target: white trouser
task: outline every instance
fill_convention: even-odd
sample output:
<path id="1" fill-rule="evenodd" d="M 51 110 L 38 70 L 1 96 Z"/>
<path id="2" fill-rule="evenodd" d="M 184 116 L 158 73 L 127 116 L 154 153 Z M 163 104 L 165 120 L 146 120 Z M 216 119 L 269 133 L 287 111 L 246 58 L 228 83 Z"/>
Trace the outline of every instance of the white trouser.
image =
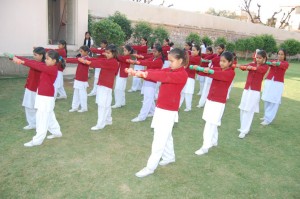
<path id="1" fill-rule="evenodd" d="M 240 124 L 241 124 L 240 128 L 240 132 L 244 134 L 247 134 L 250 130 L 251 125 L 253 120 L 254 115 L 254 111 L 246 111 L 241 109 L 240 112 Z"/>
<path id="2" fill-rule="evenodd" d="M 230 97 L 230 93 L 233 86 L 233 80 L 232 83 L 231 83 L 229 88 L 228 90 L 227 97 L 227 101 Z"/>
<path id="3" fill-rule="evenodd" d="M 31 108 L 25 107 L 26 120 L 27 120 L 28 125 L 32 127 L 36 127 L 36 114 L 37 110 L 33 108 Z"/>
<path id="4" fill-rule="evenodd" d="M 81 89 L 75 88 L 74 87 L 74 91 L 72 103 L 72 109 L 78 109 L 80 105 L 82 110 L 87 110 L 87 93 L 86 88 Z"/>
<path id="5" fill-rule="evenodd" d="M 185 99 L 186 106 L 186 109 L 190 109 L 191 111 L 192 102 L 193 94 L 185 93 L 181 93 L 180 104 L 180 108 L 182 104 Z"/>
<path id="6" fill-rule="evenodd" d="M 211 124 L 213 123 L 206 122 L 205 125 L 203 135 L 203 144 L 202 148 L 208 149 L 212 147 L 213 145 L 217 145 L 218 143 L 218 126 L 215 124 Z"/>
<path id="7" fill-rule="evenodd" d="M 199 104 L 202 108 L 205 104 L 206 100 L 209 93 L 210 88 L 212 81 L 212 79 L 208 77 L 207 78 L 206 76 L 205 81 L 203 88 L 202 94 L 199 100 L 198 106 Z"/>
<path id="8" fill-rule="evenodd" d="M 274 119 L 276 116 L 279 106 L 279 104 L 277 103 L 273 103 L 266 101 L 264 101 L 264 119 L 267 123 L 271 123 Z"/>
<path id="9" fill-rule="evenodd" d="M 67 96 L 64 88 L 63 73 L 64 72 L 58 71 L 57 77 L 54 84 L 55 91 L 54 96 L 55 99 L 59 93 L 59 96 L 64 97 L 66 97 Z"/>
<path id="10" fill-rule="evenodd" d="M 93 89 L 92 89 L 90 93 L 92 94 L 96 94 L 97 88 L 97 82 L 98 84 L 99 77 L 94 77 Z"/>
<path id="11" fill-rule="evenodd" d="M 145 120 L 149 114 L 153 114 L 155 109 L 155 93 L 156 83 L 148 81 L 145 81 L 144 84 L 144 92 L 143 103 L 142 107 L 138 116 L 140 120 Z"/>
<path id="12" fill-rule="evenodd" d="M 206 78 L 204 76 L 200 76 L 199 74 L 199 88 L 200 86 L 199 94 L 202 95 L 202 93 L 205 81 Z"/>
<path id="13" fill-rule="evenodd" d="M 142 84 L 143 86 L 142 80 L 141 78 L 135 77 L 133 75 L 132 81 L 132 85 L 131 90 L 135 91 L 143 89 L 142 88 Z M 134 68 L 134 70 L 138 71 L 139 70 L 144 70 L 144 66 L 139 65 L 135 65 Z"/>
<path id="14" fill-rule="evenodd" d="M 60 128 L 60 126 L 56 119 L 54 112 L 55 111 L 48 111 L 50 112 L 45 111 L 37 110 L 36 115 L 36 135 L 32 138 L 32 142 L 34 145 L 38 145 L 42 144 L 42 143 L 45 138 L 47 134 L 47 129 L 51 134 L 55 135 L 59 135 L 58 136 L 62 135 Z"/>
<path id="15" fill-rule="evenodd" d="M 112 93 L 112 89 L 109 88 L 104 86 L 97 86 L 96 102 L 98 105 L 98 116 L 97 125 L 95 125 L 99 128 L 104 128 L 108 122 L 112 122 L 111 111 Z"/>
<path id="16" fill-rule="evenodd" d="M 60 98 L 61 97 L 66 97 L 67 95 L 65 90 L 63 86 L 61 87 L 60 87 L 54 90 L 56 91 L 55 94 L 55 99 L 59 93 Z"/>
<path id="17" fill-rule="evenodd" d="M 120 106 L 125 106 L 126 103 L 125 92 L 127 82 L 127 78 L 124 78 L 117 76 L 116 81 L 116 85 L 114 90 L 115 104 L 115 105 Z"/>

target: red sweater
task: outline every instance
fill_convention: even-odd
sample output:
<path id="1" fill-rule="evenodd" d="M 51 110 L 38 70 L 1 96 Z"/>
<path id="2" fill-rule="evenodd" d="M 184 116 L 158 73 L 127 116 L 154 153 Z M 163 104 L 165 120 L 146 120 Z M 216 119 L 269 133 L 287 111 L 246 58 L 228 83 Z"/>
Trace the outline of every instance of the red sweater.
<path id="1" fill-rule="evenodd" d="M 167 60 L 168 60 L 168 51 L 170 51 L 170 46 L 168 45 L 166 46 L 162 46 L 162 51 L 164 52 L 162 52 L 164 56 L 164 59 Z"/>
<path id="2" fill-rule="evenodd" d="M 228 90 L 235 76 L 235 73 L 233 69 L 231 68 L 225 69 L 227 70 L 223 70 L 220 68 L 215 68 L 214 70 L 214 74 L 208 74 L 209 77 L 213 78 L 212 82 L 207 99 L 209 99 L 209 100 L 225 104 L 226 102 Z"/>
<path id="3" fill-rule="evenodd" d="M 58 52 L 59 55 L 65 59 L 67 56 L 67 54 L 64 48 L 60 49 L 53 49 L 45 48 L 46 53 L 47 52 L 51 50 L 56 50 L 54 51 Z M 58 70 L 62 72 L 62 71 L 65 69 L 61 67 L 61 64 L 57 64 L 58 68 Z"/>
<path id="4" fill-rule="evenodd" d="M 202 58 L 198 55 L 196 56 L 189 56 L 189 63 L 187 67 L 185 69 L 187 73 L 189 78 L 195 79 L 196 70 L 192 70 L 188 67 L 191 65 L 200 65 L 201 59 Z"/>
<path id="5" fill-rule="evenodd" d="M 284 80 L 284 77 L 285 73 L 289 66 L 289 63 L 286 61 L 282 61 L 279 66 L 272 66 L 271 64 L 269 72 L 267 75 L 266 79 L 267 79 L 271 80 L 274 76 L 274 81 L 282 82 L 283 84 Z M 278 61 L 276 60 L 272 60 L 271 62 L 275 61 L 276 62 Z"/>
<path id="6" fill-rule="evenodd" d="M 98 82 L 97 84 L 100 86 L 104 86 L 112 89 L 114 84 L 114 80 L 119 68 L 119 64 L 117 60 L 118 59 L 112 58 L 110 59 L 88 59 L 92 61 L 91 62 L 90 67 L 97 68 L 101 68 L 101 69 Z"/>
<path id="7" fill-rule="evenodd" d="M 216 57 L 215 55 L 213 59 L 211 59 L 212 63 L 212 68 L 216 69 L 214 68 L 220 68 L 220 55 L 216 55 Z"/>
<path id="8" fill-rule="evenodd" d="M 78 63 L 77 69 L 76 70 L 75 79 L 79 81 L 86 82 L 88 81 L 88 76 L 89 66 L 78 61 L 78 58 L 67 58 L 65 59 L 67 63 Z M 81 57 L 84 58 L 84 59 L 89 57 Z"/>
<path id="9" fill-rule="evenodd" d="M 102 54 L 105 52 L 105 48 L 101 49 L 94 48 L 90 48 L 90 50 L 91 52 L 96 54 L 100 54 L 99 58 L 106 58 L 105 55 Z"/>
<path id="10" fill-rule="evenodd" d="M 57 66 L 57 65 L 52 66 L 48 66 L 44 63 L 42 62 L 38 62 L 33 60 L 29 60 L 24 62 L 24 65 L 36 70 L 40 71 L 41 73 L 37 91 L 38 91 L 38 95 L 45 96 L 53 97 L 54 95 L 54 85 L 53 85 L 56 79 L 58 71 Z"/>
<path id="11" fill-rule="evenodd" d="M 147 69 L 148 73 L 147 79 L 154 81 L 159 81 L 161 82 L 160 91 L 158 97 L 156 106 L 159 108 L 171 111 L 178 111 L 179 107 L 180 98 L 181 92 L 183 88 L 186 83 L 188 76 L 183 66 L 180 68 L 174 70 L 170 68 L 165 68 L 161 70 L 148 70 Z"/>
<path id="12" fill-rule="evenodd" d="M 252 70 L 248 72 L 248 74 L 246 82 L 244 89 L 249 89 L 257 91 L 261 91 L 261 87 L 264 76 L 268 70 L 269 68 L 269 66 L 265 64 L 259 66 L 258 67 L 256 63 L 249 63 L 251 64 L 247 64 L 247 65 L 255 67 L 257 67 L 257 70 Z"/>
<path id="13" fill-rule="evenodd" d="M 127 72 L 126 74 L 125 72 L 125 68 L 130 68 L 130 64 L 126 62 L 126 59 L 130 59 L 132 57 L 129 55 L 123 55 L 125 56 L 120 56 L 118 57 L 119 63 L 120 77 L 125 78 L 129 77 L 128 76 Z"/>
<path id="14" fill-rule="evenodd" d="M 158 57 L 160 58 L 151 58 L 144 60 L 139 61 L 140 63 L 140 65 L 145 66 L 148 68 L 146 69 L 151 69 L 155 70 L 160 69 L 164 66 L 163 65 L 162 57 Z M 146 80 L 150 81 L 155 83 L 157 81 L 149 80 L 147 77 Z"/>
<path id="15" fill-rule="evenodd" d="M 137 54 L 147 54 L 148 50 L 148 46 L 146 45 L 132 45 L 134 46 L 131 46 L 136 52 L 137 50 Z"/>

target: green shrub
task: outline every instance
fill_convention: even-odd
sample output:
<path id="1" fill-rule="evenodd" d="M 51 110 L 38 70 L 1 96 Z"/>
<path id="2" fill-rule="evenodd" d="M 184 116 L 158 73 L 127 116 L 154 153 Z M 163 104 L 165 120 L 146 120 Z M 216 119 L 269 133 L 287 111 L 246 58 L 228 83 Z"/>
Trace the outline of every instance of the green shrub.
<path id="1" fill-rule="evenodd" d="M 223 37 L 219 37 L 214 41 L 214 45 L 217 46 L 221 44 L 224 44 L 226 47 L 227 42 L 226 38 Z"/>
<path id="2" fill-rule="evenodd" d="M 162 44 L 164 39 L 169 37 L 169 33 L 163 26 L 159 26 L 155 28 L 154 29 L 150 38 L 149 39 L 149 45 L 152 46 L 153 44 L 158 42 L 158 43 Z"/>
<path id="3" fill-rule="evenodd" d="M 146 22 L 142 21 L 140 22 L 138 22 L 133 29 L 133 37 L 136 43 L 139 43 L 141 39 L 141 38 L 146 37 L 144 38 L 150 39 L 150 35 L 152 34 L 153 30 L 150 24 Z"/>
<path id="4" fill-rule="evenodd" d="M 294 39 L 288 39 L 286 40 L 281 44 L 278 46 L 282 49 L 285 49 L 287 53 L 287 54 L 291 56 L 296 55 L 300 53 L 300 42 Z"/>
<path id="5" fill-rule="evenodd" d="M 192 42 L 193 40 L 194 44 L 200 45 L 201 43 L 201 39 L 199 34 L 198 33 L 194 33 L 192 32 L 186 37 L 185 41 L 188 42 Z"/>
<path id="6" fill-rule="evenodd" d="M 204 37 L 203 35 L 202 42 L 205 42 L 207 46 L 211 46 L 213 43 L 213 42 L 209 37 L 205 35 Z"/>
<path id="7" fill-rule="evenodd" d="M 126 40 L 130 39 L 133 31 L 131 25 L 131 21 L 127 19 L 126 15 L 123 14 L 117 11 L 117 12 L 114 13 L 114 15 L 108 17 L 109 20 L 111 20 L 119 25 L 124 33 L 125 33 L 125 38 Z"/>

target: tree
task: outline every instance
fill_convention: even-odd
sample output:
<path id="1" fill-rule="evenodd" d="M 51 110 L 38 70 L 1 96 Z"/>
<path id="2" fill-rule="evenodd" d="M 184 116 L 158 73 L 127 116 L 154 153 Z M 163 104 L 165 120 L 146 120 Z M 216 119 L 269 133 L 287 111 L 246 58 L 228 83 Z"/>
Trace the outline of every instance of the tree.
<path id="1" fill-rule="evenodd" d="M 150 24 L 146 22 L 140 21 L 142 22 L 138 22 L 133 29 L 133 37 L 136 43 L 140 42 L 141 38 L 146 37 L 144 38 L 150 39 L 150 35 L 152 34 L 153 30 Z"/>
<path id="2" fill-rule="evenodd" d="M 153 2 L 153 0 L 131 0 L 134 2 L 144 3 L 149 4 Z M 163 6 L 164 6 L 164 5 L 166 1 L 164 0 L 162 0 L 162 3 L 158 5 Z M 173 5 L 174 4 L 170 4 L 166 7 L 172 7 Z"/>
<path id="3" fill-rule="evenodd" d="M 259 35 L 258 36 L 254 36 L 252 37 L 254 42 L 254 45 L 256 49 L 263 49 L 264 45 L 264 41 L 262 37 Z"/>
<path id="4" fill-rule="evenodd" d="M 194 33 L 192 32 L 186 37 L 185 41 L 188 42 L 192 42 L 192 40 L 195 44 L 200 45 L 201 42 L 200 37 L 198 33 Z"/>
<path id="5" fill-rule="evenodd" d="M 151 47 L 154 43 L 158 43 L 162 44 L 164 39 L 168 38 L 169 37 L 169 33 L 163 26 L 159 26 L 154 29 L 152 34 L 150 38 L 149 39 L 149 45 L 151 45 Z"/>
<path id="6" fill-rule="evenodd" d="M 283 43 L 279 45 L 280 49 L 284 49 L 288 52 L 286 53 L 291 56 L 296 55 L 299 53 L 300 53 L 300 42 L 294 39 L 288 39 L 283 42 Z"/>
<path id="7" fill-rule="evenodd" d="M 235 52 L 235 49 L 236 47 L 234 42 L 228 42 L 226 45 L 226 51 L 233 52 Z"/>
<path id="8" fill-rule="evenodd" d="M 214 45 L 217 46 L 221 44 L 222 44 L 226 45 L 227 43 L 226 38 L 222 37 L 218 37 L 214 42 Z"/>
<path id="9" fill-rule="evenodd" d="M 88 17 L 88 31 L 91 32 L 92 32 L 93 19 L 91 14 L 89 12 Z"/>
<path id="10" fill-rule="evenodd" d="M 246 48 L 245 45 L 246 47 L 245 39 L 243 38 L 238 39 L 235 43 L 237 52 L 238 51 L 243 52 L 247 51 L 246 50 Z"/>
<path id="11" fill-rule="evenodd" d="M 264 45 L 262 49 L 266 51 L 268 53 L 273 53 L 277 51 L 277 46 L 276 41 L 272 35 L 271 35 L 263 34 L 265 35 L 261 35 L 261 37 L 264 43 Z"/>
<path id="12" fill-rule="evenodd" d="M 112 43 L 116 45 L 120 45 L 124 43 L 125 39 L 125 34 L 122 30 L 120 26 L 114 22 L 108 19 L 104 19 L 97 22 L 93 23 L 92 29 L 92 33 L 94 40 L 96 43 L 97 44 L 101 43 L 102 40 L 105 39 L 109 42 L 107 43 Z"/>
<path id="13" fill-rule="evenodd" d="M 204 37 L 203 35 L 202 42 L 204 42 L 207 46 L 211 46 L 213 43 L 213 42 L 206 34 Z"/>
<path id="14" fill-rule="evenodd" d="M 117 12 L 114 13 L 114 15 L 108 17 L 109 20 L 111 20 L 119 25 L 124 33 L 125 33 L 126 38 L 125 39 L 127 40 L 131 38 L 131 35 L 133 31 L 132 30 L 131 25 L 131 21 L 127 19 L 126 15 L 123 14 L 117 11 Z"/>
<path id="15" fill-rule="evenodd" d="M 207 14 L 218 16 L 224 17 L 232 19 L 236 19 L 238 17 L 235 12 L 230 11 L 226 10 L 221 10 L 217 11 L 213 8 L 209 8 L 209 10 L 204 13 Z"/>

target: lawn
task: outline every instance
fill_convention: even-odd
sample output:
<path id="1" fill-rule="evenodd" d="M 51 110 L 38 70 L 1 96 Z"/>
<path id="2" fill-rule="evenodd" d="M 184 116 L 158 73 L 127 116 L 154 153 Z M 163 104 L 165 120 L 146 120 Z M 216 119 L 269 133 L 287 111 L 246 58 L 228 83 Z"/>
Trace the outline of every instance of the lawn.
<path id="1" fill-rule="evenodd" d="M 199 98 L 194 94 L 193 103 L 193 108 L 191 112 L 179 111 L 180 121 L 173 130 L 176 158 L 176 162 L 164 167 L 159 166 L 153 175 L 142 179 L 137 178 L 134 174 L 146 165 L 147 160 L 150 154 L 153 132 L 150 127 L 151 119 L 138 123 L 129 122 L 140 112 L 142 96 L 138 93 L 126 93 L 127 103 L 126 107 L 112 110 L 113 124 L 96 133 L 89 129 L 96 124 L 97 116 L 97 109 L 94 96 L 88 98 L 89 111 L 84 113 L 69 113 L 73 91 L 71 80 L 65 80 L 65 86 L 68 96 L 68 100 L 60 100 L 56 102 L 55 112 L 62 129 L 63 138 L 45 141 L 40 147 L 26 148 L 22 145 L 35 135 L 35 130 L 27 131 L 21 129 L 26 125 L 24 109 L 21 105 L 24 91 L 25 78 L 0 79 L 0 188 L 0 198 L 107 198 L 111 199 L 128 198 L 162 198 L 167 199 L 172 198 L 273 198 L 300 198 L 300 121 L 300 69 L 300 64 L 292 63 L 286 75 L 285 88 L 280 108 L 276 120 L 270 126 L 262 127 L 259 119 L 263 114 L 263 103 L 261 102 L 261 112 L 255 115 L 250 134 L 244 140 L 238 139 L 239 117 L 239 111 L 238 107 L 241 97 L 247 73 L 237 70 L 233 88 L 222 119 L 222 125 L 219 129 L 219 145 L 207 154 L 200 157 L 193 154 L 202 144 L 202 136 L 204 125 L 202 118 L 203 109 L 196 108 Z M 198 92 L 199 86 L 197 81 L 195 92 Z M 127 87 L 131 85 L 130 77 Z"/>

